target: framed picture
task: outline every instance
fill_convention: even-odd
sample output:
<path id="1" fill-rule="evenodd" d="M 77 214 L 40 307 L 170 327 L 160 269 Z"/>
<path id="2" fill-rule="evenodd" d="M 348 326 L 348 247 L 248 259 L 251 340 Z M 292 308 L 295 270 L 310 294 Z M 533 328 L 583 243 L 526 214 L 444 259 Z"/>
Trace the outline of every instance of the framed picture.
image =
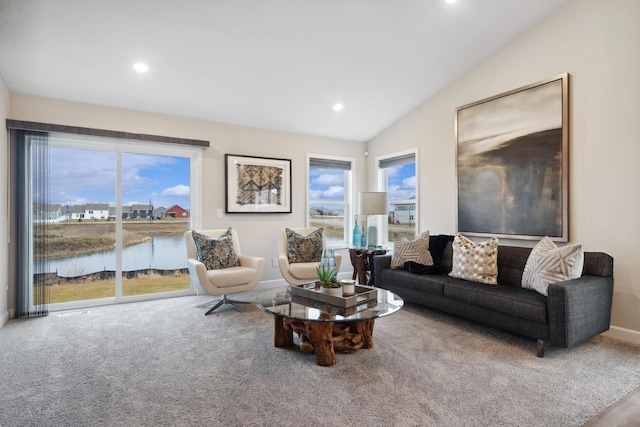
<path id="1" fill-rule="evenodd" d="M 225 205 L 226 213 L 291 213 L 291 160 L 271 158 L 225 154 L 225 175 L 226 197 Z"/>
<path id="2" fill-rule="evenodd" d="M 494 236 L 519 239 L 538 239 L 547 236 L 558 242 L 568 242 L 569 73 L 558 76 L 456 108 L 455 126 L 457 157 L 458 232 L 473 236 Z"/>

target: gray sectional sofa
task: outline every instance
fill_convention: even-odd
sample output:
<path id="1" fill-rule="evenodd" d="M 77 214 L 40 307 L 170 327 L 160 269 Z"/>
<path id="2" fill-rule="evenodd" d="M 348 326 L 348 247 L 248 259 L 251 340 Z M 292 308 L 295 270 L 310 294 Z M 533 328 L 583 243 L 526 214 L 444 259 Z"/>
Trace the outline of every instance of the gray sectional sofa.
<path id="1" fill-rule="evenodd" d="M 548 343 L 567 348 L 609 329 L 613 289 L 613 258 L 605 253 L 585 251 L 583 272 L 580 278 L 549 285 L 547 297 L 533 290 L 521 288 L 522 276 L 531 248 L 502 245 L 498 247 L 498 286 L 467 281 L 448 276 L 452 266 L 452 236 L 443 244 L 442 236 L 430 236 L 430 249 L 440 244 L 440 253 L 431 252 L 442 274 L 434 274 L 433 268 L 426 274 L 419 274 L 401 268 L 390 269 L 391 255 L 375 256 L 373 266 L 376 287 L 389 290 L 401 296 L 407 302 L 420 304 L 529 337 L 538 340 L 538 357 L 544 357 L 545 347 Z"/>

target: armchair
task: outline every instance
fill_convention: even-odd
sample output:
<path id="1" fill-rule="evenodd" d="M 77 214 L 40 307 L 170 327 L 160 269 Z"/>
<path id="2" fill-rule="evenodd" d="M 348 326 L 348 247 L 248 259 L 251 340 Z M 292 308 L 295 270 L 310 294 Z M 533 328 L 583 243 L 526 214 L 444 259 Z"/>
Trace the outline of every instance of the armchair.
<path id="1" fill-rule="evenodd" d="M 317 280 L 317 273 L 316 269 L 320 262 L 301 262 L 289 263 L 289 250 L 286 229 L 282 229 L 279 234 L 279 256 L 278 261 L 280 270 L 283 277 L 290 285 L 298 285 Z M 317 230 L 317 228 L 289 228 L 303 236 L 307 236 L 311 233 Z M 342 258 L 341 254 L 336 254 L 336 272 L 339 272 Z M 322 242 L 322 247 L 326 248 L 326 243 L 323 237 Z"/>
<path id="2" fill-rule="evenodd" d="M 231 240 L 236 259 L 238 264 L 229 267 L 216 269 L 207 269 L 204 263 L 200 261 L 192 231 L 187 231 L 183 234 L 187 252 L 190 281 L 191 286 L 197 289 L 202 289 L 209 294 L 222 297 L 204 314 L 209 314 L 222 305 L 231 305 L 235 310 L 242 311 L 235 304 L 247 302 L 228 299 L 227 294 L 249 291 L 256 287 L 264 270 L 265 262 L 264 258 L 242 255 L 236 230 L 230 229 L 231 235 Z M 216 239 L 229 230 L 219 229 L 221 230 L 194 230 L 198 233 Z"/>

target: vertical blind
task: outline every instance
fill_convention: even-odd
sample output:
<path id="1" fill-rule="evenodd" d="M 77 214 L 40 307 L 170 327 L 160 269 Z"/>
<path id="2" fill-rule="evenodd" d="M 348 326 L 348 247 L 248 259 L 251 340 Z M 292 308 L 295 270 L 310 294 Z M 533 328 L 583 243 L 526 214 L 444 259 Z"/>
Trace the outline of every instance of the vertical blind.
<path id="1" fill-rule="evenodd" d="M 49 222 L 47 217 L 36 217 L 34 212 L 45 212 L 49 210 L 36 207 L 40 205 L 48 205 L 49 198 L 48 183 L 49 152 L 48 143 L 48 135 L 45 133 L 11 130 L 18 133 L 10 139 L 17 142 L 12 148 L 15 150 L 17 162 L 14 177 L 16 185 L 15 204 L 16 202 L 17 246 L 16 266 L 17 302 L 16 318 L 42 316 L 48 314 L 49 294 L 49 287 L 47 281 L 46 261 L 48 252 Z"/>

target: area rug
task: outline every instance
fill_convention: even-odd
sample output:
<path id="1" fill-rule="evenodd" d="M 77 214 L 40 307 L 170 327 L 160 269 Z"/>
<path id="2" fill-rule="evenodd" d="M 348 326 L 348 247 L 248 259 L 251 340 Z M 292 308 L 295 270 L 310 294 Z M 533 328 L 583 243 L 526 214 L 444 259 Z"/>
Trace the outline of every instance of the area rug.
<path id="1" fill-rule="evenodd" d="M 241 313 L 227 307 L 204 317 L 206 309 L 196 307 L 211 298 L 185 297 L 53 313 L 46 318 L 12 321 L 0 330 L 0 425 L 5 426 L 186 426 L 209 425 L 232 426 L 351 426 L 580 426 L 640 385 L 640 347 L 600 336 L 569 349 L 548 346 L 545 358 L 537 358 L 535 341 L 431 310 L 409 305 L 393 315 L 375 321 L 374 348 L 351 354 L 337 354 L 337 364 L 332 367 L 317 366 L 314 354 L 273 347 L 273 318 L 249 303 Z M 255 292 L 242 295 L 247 301 L 256 296 Z"/>

